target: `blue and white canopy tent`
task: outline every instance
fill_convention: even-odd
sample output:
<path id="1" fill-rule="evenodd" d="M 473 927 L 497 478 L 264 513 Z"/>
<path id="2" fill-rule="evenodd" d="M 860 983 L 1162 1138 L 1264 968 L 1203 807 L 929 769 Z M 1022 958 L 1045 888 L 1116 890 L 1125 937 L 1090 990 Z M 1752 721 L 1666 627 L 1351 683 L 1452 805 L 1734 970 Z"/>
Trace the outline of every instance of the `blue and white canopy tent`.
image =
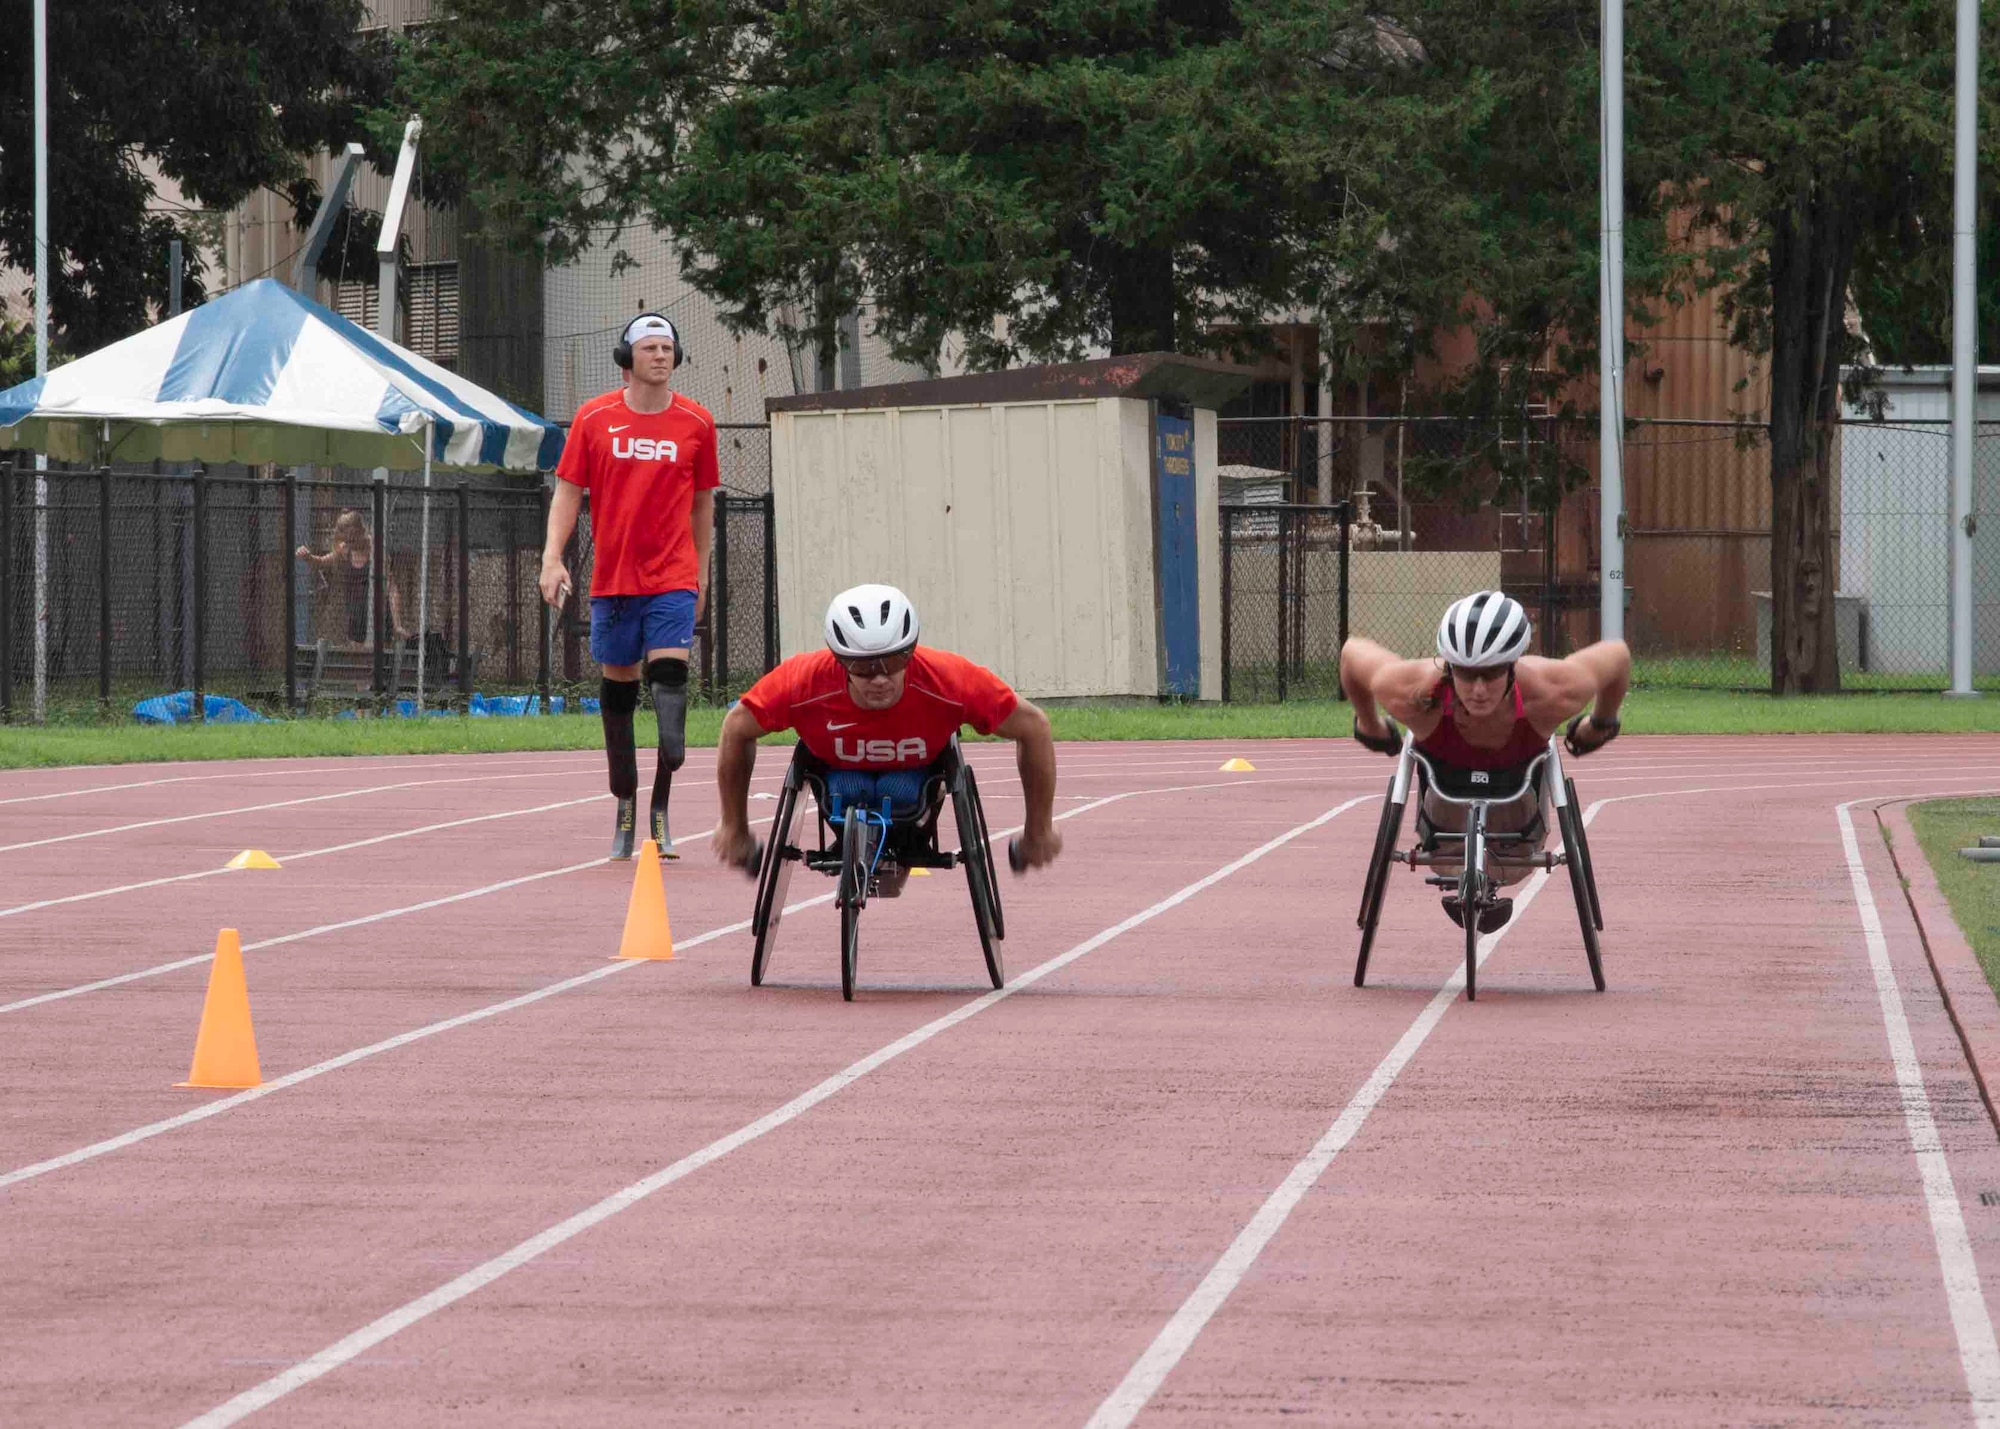
<path id="1" fill-rule="evenodd" d="M 94 465 L 155 461 L 338 466 L 424 471 L 422 551 L 427 565 L 430 474 L 434 468 L 465 472 L 538 472 L 554 468 L 565 440 L 562 428 L 308 300 L 275 280 L 263 279 L 0 393 L 0 449 L 39 451 L 59 460 Z M 424 642 L 419 641 L 418 691 L 422 700 Z M 420 575 L 420 604 L 428 604 L 428 571 Z"/>
<path id="2" fill-rule="evenodd" d="M 561 428 L 302 297 L 275 280 L 264 279 L 0 393 L 0 447 L 41 451 L 58 460 L 92 464 L 157 460 L 293 464 L 308 463 L 418 470 L 427 462 L 451 470 L 532 472 L 553 469 L 564 441 Z M 429 425 L 429 444 L 413 439 Z"/>

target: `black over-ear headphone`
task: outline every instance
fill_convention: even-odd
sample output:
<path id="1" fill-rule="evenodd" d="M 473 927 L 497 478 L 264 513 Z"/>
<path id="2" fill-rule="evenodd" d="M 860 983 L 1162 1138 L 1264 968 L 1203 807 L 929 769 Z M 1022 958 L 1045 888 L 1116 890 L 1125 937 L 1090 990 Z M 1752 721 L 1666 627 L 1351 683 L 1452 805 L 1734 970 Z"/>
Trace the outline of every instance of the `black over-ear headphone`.
<path id="1" fill-rule="evenodd" d="M 633 355 L 629 336 L 632 326 L 646 318 L 655 318 L 667 324 L 672 336 L 676 357 L 676 369 L 688 364 L 689 358 L 684 342 L 676 324 L 662 313 L 654 312 L 639 313 L 626 324 L 613 351 L 614 362 L 622 369 L 629 370 L 633 364 Z"/>

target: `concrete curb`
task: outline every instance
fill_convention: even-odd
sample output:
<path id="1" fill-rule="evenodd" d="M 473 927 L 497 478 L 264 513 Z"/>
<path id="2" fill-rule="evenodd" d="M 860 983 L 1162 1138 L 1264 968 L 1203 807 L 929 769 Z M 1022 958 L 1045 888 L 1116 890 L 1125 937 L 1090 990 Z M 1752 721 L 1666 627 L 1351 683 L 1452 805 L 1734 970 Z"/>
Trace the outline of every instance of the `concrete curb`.
<path id="1" fill-rule="evenodd" d="M 2000 1083 L 2000 1002 L 1963 933 L 1958 926 L 1904 810 L 1904 805 L 1925 799 L 1902 799 L 1874 807 L 1878 824 L 1889 833 L 1888 854 L 1902 879 L 1904 899 L 1916 922 L 1931 968 L 1997 1133 L 2000 1133 L 2000 1110 L 1995 1109 L 1994 1090 Z"/>

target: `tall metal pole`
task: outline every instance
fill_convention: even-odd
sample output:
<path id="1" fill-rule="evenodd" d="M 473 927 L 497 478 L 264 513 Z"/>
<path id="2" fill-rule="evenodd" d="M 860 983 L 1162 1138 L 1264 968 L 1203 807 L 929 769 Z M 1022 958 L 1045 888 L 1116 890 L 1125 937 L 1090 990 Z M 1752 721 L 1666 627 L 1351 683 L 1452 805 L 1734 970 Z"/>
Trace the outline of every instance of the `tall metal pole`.
<path id="1" fill-rule="evenodd" d="M 424 425 L 423 488 L 420 503 L 419 604 L 417 664 L 416 669 L 416 713 L 421 717 L 425 706 L 426 648 L 428 643 L 429 603 L 428 559 L 432 470 L 432 445 L 434 437 L 434 419 L 427 414 Z"/>
<path id="2" fill-rule="evenodd" d="M 1600 639 L 1623 640 L 1624 624 L 1623 347 L 1624 288 L 1623 269 L 1623 147 L 1624 137 L 1623 0 L 1603 0 L 1601 119 L 1600 400 Z"/>
<path id="3" fill-rule="evenodd" d="M 48 205 L 47 27 L 46 0 L 36 0 L 33 6 L 35 219 L 34 253 L 35 269 L 35 356 L 37 377 L 45 376 L 48 368 L 48 282 L 49 260 Z M 33 719 L 39 724 L 46 719 L 49 609 L 47 528 L 48 489 L 46 453 L 37 453 L 34 510 L 34 607 L 35 611 Z"/>
<path id="4" fill-rule="evenodd" d="M 1959 0 L 1956 9 L 1956 90 L 1955 94 L 1952 425 L 1952 475 L 1950 493 L 1949 604 L 1950 694 L 1963 696 L 1973 695 L 1972 540 L 1974 531 L 1973 466 L 1976 419 L 1976 157 L 1978 0 Z"/>

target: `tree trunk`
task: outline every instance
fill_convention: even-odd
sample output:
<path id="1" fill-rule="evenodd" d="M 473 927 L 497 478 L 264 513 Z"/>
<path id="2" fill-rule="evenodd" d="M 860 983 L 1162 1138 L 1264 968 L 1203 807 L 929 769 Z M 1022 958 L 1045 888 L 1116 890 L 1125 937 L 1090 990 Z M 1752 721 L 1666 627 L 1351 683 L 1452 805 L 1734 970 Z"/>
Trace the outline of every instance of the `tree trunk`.
<path id="1" fill-rule="evenodd" d="M 1106 290 L 1110 311 L 1110 335 L 1112 355 L 1175 350 L 1175 295 L 1172 250 L 1163 247 L 1137 250 L 1114 250 L 1105 268 Z"/>
<path id="2" fill-rule="evenodd" d="M 1855 243 L 1855 204 L 1838 187 L 1818 186 L 1804 203 L 1768 216 L 1772 319 L 1770 438 L 1772 502 L 1771 557 L 1771 689 L 1775 695 L 1838 691 L 1840 684 L 1834 597 L 1838 571 L 1834 524 L 1833 456 L 1837 435 L 1841 362 L 1846 355 L 1845 300 Z"/>

